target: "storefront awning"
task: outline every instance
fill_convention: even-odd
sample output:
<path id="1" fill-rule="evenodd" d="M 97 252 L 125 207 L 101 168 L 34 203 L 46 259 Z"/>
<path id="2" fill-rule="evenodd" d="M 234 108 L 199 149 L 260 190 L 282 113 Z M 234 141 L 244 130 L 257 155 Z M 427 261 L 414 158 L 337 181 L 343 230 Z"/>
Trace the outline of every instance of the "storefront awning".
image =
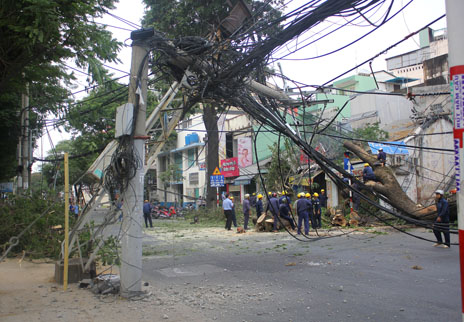
<path id="1" fill-rule="evenodd" d="M 246 175 L 242 175 L 236 178 L 234 181 L 233 185 L 246 185 L 250 184 L 252 179 L 254 178 L 255 174 L 248 174 Z"/>

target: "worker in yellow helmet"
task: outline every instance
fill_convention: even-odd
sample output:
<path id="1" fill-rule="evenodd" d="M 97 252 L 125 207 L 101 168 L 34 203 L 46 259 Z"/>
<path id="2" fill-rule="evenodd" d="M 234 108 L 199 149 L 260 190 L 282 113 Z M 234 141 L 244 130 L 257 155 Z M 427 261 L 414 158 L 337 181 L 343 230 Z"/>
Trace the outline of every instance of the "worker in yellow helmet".
<path id="1" fill-rule="evenodd" d="M 257 200 L 255 206 L 257 219 L 263 214 L 264 208 L 262 200 L 263 196 L 262 194 L 258 194 L 257 196 Z"/>
<path id="2" fill-rule="evenodd" d="M 304 231 L 305 235 L 309 235 L 309 220 L 310 214 L 312 211 L 312 205 L 310 200 L 306 198 L 304 193 L 300 193 L 296 205 L 296 212 L 298 216 L 298 225 L 297 234 L 301 234 L 302 223 L 304 222 Z"/>
<path id="3" fill-rule="evenodd" d="M 321 208 L 327 208 L 327 204 L 328 198 L 326 194 L 325 195 L 325 190 L 323 189 L 321 189 L 321 192 L 319 197 Z"/>
<path id="4" fill-rule="evenodd" d="M 369 163 L 365 163 L 364 165 L 363 174 L 363 180 L 365 184 L 368 181 L 376 181 L 376 178 L 372 168 L 370 167 Z"/>
<path id="5" fill-rule="evenodd" d="M 312 201 L 314 213 L 315 223 L 316 228 L 321 228 L 321 208 L 320 204 L 319 195 L 316 191 L 313 195 L 313 201 Z"/>

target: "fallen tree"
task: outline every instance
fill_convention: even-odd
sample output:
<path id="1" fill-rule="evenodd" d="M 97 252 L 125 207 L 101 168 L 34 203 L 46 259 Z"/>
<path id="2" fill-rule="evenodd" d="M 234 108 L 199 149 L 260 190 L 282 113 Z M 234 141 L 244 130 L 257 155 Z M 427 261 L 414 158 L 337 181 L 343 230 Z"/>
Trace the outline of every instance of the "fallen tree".
<path id="1" fill-rule="evenodd" d="M 344 147 L 352 152 L 362 160 L 370 165 L 374 171 L 377 181 L 369 181 L 364 184 L 375 192 L 382 195 L 388 199 L 390 205 L 402 212 L 415 219 L 423 219 L 427 220 L 434 219 L 436 212 L 436 206 L 432 205 L 427 207 L 423 207 L 412 201 L 402 189 L 393 173 L 392 169 L 387 166 L 382 167 L 377 161 L 377 157 L 368 153 L 359 145 L 351 141 L 344 141 Z"/>

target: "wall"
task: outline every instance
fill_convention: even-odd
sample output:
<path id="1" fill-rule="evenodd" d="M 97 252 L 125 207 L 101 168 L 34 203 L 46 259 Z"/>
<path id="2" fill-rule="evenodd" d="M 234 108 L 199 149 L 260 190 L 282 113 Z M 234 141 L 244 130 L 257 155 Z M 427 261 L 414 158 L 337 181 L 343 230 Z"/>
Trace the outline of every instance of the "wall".
<path id="1" fill-rule="evenodd" d="M 413 104 L 407 99 L 401 96 L 377 95 L 370 94 L 368 95 L 361 95 L 355 98 L 350 102 L 351 108 L 351 117 L 349 122 L 353 128 L 359 128 L 371 123 L 379 122 L 380 127 L 384 128 L 401 120 L 404 120 L 409 118 Z M 362 117 L 367 115 L 371 117 Z"/>

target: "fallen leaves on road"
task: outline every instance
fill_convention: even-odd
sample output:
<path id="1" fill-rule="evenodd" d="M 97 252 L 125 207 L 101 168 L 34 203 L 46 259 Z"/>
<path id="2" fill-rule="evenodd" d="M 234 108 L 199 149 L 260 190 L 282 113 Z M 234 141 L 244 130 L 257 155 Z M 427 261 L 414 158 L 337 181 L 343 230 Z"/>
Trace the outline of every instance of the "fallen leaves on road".
<path id="1" fill-rule="evenodd" d="M 284 265 L 286 266 L 296 266 L 297 265 L 296 262 L 290 262 L 286 264 Z"/>
<path id="2" fill-rule="evenodd" d="M 421 266 L 415 265 L 410 268 L 417 270 L 422 270 L 423 268 Z"/>

